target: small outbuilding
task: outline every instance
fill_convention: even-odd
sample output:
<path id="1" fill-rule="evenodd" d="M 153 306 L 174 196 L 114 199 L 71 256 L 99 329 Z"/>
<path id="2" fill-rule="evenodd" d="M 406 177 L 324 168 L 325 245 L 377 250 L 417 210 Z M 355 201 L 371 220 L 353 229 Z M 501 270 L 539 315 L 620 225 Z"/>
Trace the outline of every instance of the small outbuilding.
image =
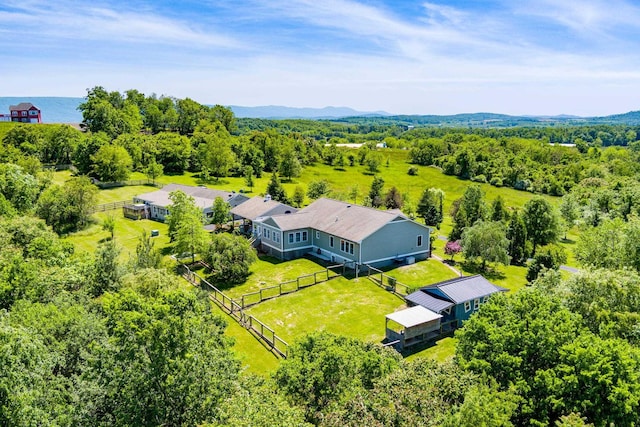
<path id="1" fill-rule="evenodd" d="M 391 343 L 396 342 L 394 346 L 397 350 L 401 351 L 408 347 L 435 339 L 440 335 L 440 323 L 443 316 L 424 307 L 420 306 L 415 306 L 387 315 L 386 318 L 385 327 L 386 331 L 385 336 L 387 341 Z"/>
<path id="2" fill-rule="evenodd" d="M 147 208 L 145 204 L 140 203 L 138 204 L 127 204 L 123 206 L 123 213 L 124 217 L 135 220 L 145 219 L 148 218 L 148 212 Z"/>

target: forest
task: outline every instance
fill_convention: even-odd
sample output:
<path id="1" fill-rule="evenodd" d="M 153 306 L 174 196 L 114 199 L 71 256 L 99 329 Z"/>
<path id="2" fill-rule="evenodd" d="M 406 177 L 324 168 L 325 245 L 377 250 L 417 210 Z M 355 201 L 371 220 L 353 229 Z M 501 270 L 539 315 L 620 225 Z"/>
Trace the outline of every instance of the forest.
<path id="1" fill-rule="evenodd" d="M 380 122 L 372 119 L 336 121 L 238 119 L 224 106 L 207 107 L 192 100 L 144 95 L 138 91 L 110 92 L 99 86 L 89 90 L 82 106 L 82 131 L 67 125 L 0 125 L 0 426 L 160 426 L 306 426 L 406 426 L 628 426 L 640 424 L 640 127 L 632 124 L 601 124 L 496 128 L 435 128 Z M 444 361 L 406 357 L 374 343 L 321 331 L 309 334 L 291 345 L 288 355 L 269 376 L 246 372 L 235 351 L 226 320 L 213 310 L 205 292 L 189 287 L 148 233 L 136 237 L 135 254 L 124 260 L 114 234 L 89 252 L 78 249 L 66 238 L 92 224 L 99 183 L 125 182 L 133 175 L 178 177 L 195 173 L 202 184 L 214 186 L 237 177 L 252 191 L 257 178 L 269 182 L 263 193 L 297 206 L 323 196 L 348 199 L 379 209 L 402 209 L 406 215 L 430 226 L 447 240 L 441 255 L 465 257 L 463 263 L 489 275 L 510 264 L 526 272 L 528 286 L 493 297 L 455 333 L 455 353 Z M 203 253 L 212 264 L 237 245 L 219 233 L 196 242 L 180 218 L 190 218 L 188 203 L 175 199 L 176 206 L 188 206 L 169 222 L 175 252 Z M 395 158 L 407 159 L 400 166 L 408 179 L 433 170 L 449 183 L 464 187 L 456 199 L 453 190 L 422 182 L 409 190 L 381 177 Z M 305 188 L 294 181 L 316 164 L 342 176 L 343 185 L 313 178 Z M 71 169 L 74 175 L 61 185 L 54 180 L 54 169 Z M 367 190 L 350 185 L 357 175 L 372 185 Z M 559 268 L 570 259 L 578 268 L 569 274 Z M 496 189 L 498 196 L 488 200 L 487 189 Z M 505 195 L 519 194 L 517 204 Z"/>

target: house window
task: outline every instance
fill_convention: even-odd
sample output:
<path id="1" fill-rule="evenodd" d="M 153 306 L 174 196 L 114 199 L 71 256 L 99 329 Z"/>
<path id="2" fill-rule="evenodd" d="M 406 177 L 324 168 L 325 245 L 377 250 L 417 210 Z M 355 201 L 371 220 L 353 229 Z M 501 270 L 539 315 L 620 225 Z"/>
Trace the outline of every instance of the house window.
<path id="1" fill-rule="evenodd" d="M 332 235 L 330 238 L 330 247 L 334 247 L 334 238 Z"/>
<path id="2" fill-rule="evenodd" d="M 293 243 L 294 241 L 294 233 L 289 233 L 288 237 L 289 243 Z"/>
<path id="3" fill-rule="evenodd" d="M 34 110 L 31 110 L 30 109 L 29 114 L 33 116 L 37 116 L 38 112 Z"/>
<path id="4" fill-rule="evenodd" d="M 213 216 L 213 212 L 207 212 L 206 215 L 207 218 L 212 218 Z"/>
<path id="5" fill-rule="evenodd" d="M 270 231 L 269 229 L 265 229 L 265 237 L 266 239 L 270 239 Z"/>
<path id="6" fill-rule="evenodd" d="M 27 112 L 25 111 L 21 111 L 21 115 L 23 116 L 27 116 Z"/>
<path id="7" fill-rule="evenodd" d="M 315 234 L 316 239 L 320 239 L 320 232 L 318 231 L 316 231 Z"/>
<path id="8" fill-rule="evenodd" d="M 300 242 L 301 240 L 301 234 L 300 232 L 296 232 L 295 235 L 295 240 L 296 242 Z"/>
<path id="9" fill-rule="evenodd" d="M 16 111 L 12 111 L 11 114 L 13 116 L 18 116 L 18 112 Z"/>
<path id="10" fill-rule="evenodd" d="M 354 244 L 344 240 L 341 240 L 340 243 L 340 248 L 342 252 L 353 254 L 354 252 Z"/>
<path id="11" fill-rule="evenodd" d="M 483 303 L 484 303 L 488 302 L 489 296 L 484 296 L 483 299 Z"/>
<path id="12" fill-rule="evenodd" d="M 470 301 L 466 301 L 464 304 L 465 312 L 467 312 L 471 310 L 471 306 Z"/>
<path id="13" fill-rule="evenodd" d="M 307 231 L 303 231 L 302 234 L 302 240 L 306 242 L 308 239 L 308 233 Z"/>
<path id="14" fill-rule="evenodd" d="M 280 242 L 280 238 L 281 236 L 279 232 L 275 232 L 274 230 L 273 235 L 273 240 L 278 243 Z"/>
<path id="15" fill-rule="evenodd" d="M 443 311 L 444 313 L 448 315 L 451 314 L 451 307 L 449 307 L 444 310 Z"/>
<path id="16" fill-rule="evenodd" d="M 474 302 L 474 311 L 479 309 L 480 303 L 480 299 L 475 299 Z"/>
<path id="17" fill-rule="evenodd" d="M 421 247 L 422 245 L 423 236 L 422 235 L 418 235 L 417 238 L 417 247 Z"/>

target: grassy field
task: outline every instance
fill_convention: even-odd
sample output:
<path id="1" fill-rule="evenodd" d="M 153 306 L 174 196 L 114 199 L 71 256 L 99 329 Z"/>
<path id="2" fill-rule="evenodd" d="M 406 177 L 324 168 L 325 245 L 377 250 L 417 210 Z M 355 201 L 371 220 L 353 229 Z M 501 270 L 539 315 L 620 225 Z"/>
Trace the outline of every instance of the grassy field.
<path id="1" fill-rule="evenodd" d="M 391 313 L 404 306 L 404 302 L 396 296 L 382 289 L 366 278 L 349 280 L 340 277 L 305 289 L 301 291 L 264 302 L 249 309 L 248 312 L 270 326 L 286 341 L 290 343 L 307 333 L 320 330 L 354 337 L 366 341 L 381 342 L 384 337 L 385 315 Z"/>
<path id="2" fill-rule="evenodd" d="M 159 237 L 154 237 L 155 247 L 161 250 L 169 245 L 168 228 L 166 224 L 148 220 L 140 220 L 136 221 L 122 217 L 122 209 L 112 211 L 93 214 L 93 222 L 88 228 L 70 235 L 64 239 L 73 243 L 77 250 L 81 250 L 91 252 L 95 251 L 99 243 L 106 241 L 110 236 L 109 232 L 102 229 L 102 223 L 107 216 L 112 215 L 116 220 L 115 233 L 114 233 L 117 244 L 122 248 L 120 259 L 125 261 L 134 256 L 139 237 L 144 229 L 147 233 L 154 229 L 159 231 Z"/>

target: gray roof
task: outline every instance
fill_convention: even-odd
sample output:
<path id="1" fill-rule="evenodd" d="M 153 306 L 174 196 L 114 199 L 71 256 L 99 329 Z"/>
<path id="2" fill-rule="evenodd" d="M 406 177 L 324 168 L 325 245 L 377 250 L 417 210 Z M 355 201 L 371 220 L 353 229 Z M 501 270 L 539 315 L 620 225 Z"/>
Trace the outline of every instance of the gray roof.
<path id="1" fill-rule="evenodd" d="M 438 313 L 454 305 L 480 298 L 499 292 L 505 292 L 507 289 L 495 285 L 480 275 L 469 276 L 459 277 L 427 286 L 406 296 L 406 301 L 421 306 Z M 439 295 L 438 290 L 445 295 Z"/>
<path id="2" fill-rule="evenodd" d="M 405 300 L 409 302 L 426 308 L 434 312 L 438 313 L 454 305 L 451 301 L 449 301 L 435 297 L 422 290 L 418 290 L 406 296 Z"/>
<path id="3" fill-rule="evenodd" d="M 463 302 L 468 301 L 490 295 L 494 293 L 507 291 L 507 289 L 495 285 L 490 282 L 481 275 L 476 275 L 472 276 L 465 276 L 441 282 L 421 288 L 422 291 L 427 292 L 433 288 L 437 288 L 442 292 L 453 302 L 457 304 Z"/>
<path id="4" fill-rule="evenodd" d="M 219 197 L 233 206 L 237 205 L 248 199 L 246 196 L 233 192 L 219 190 L 215 190 L 204 187 L 197 187 L 178 184 L 168 184 L 161 189 L 156 191 L 139 195 L 137 199 L 143 200 L 156 206 L 167 207 L 173 204 L 169 198 L 169 194 L 174 191 L 180 190 L 186 194 L 193 197 L 197 206 L 203 209 L 212 206 L 215 199 Z"/>
<path id="5" fill-rule="evenodd" d="M 248 219 L 252 221 L 260 217 L 273 215 L 294 213 L 298 211 L 297 209 L 277 201 L 258 196 L 256 196 L 230 210 L 232 214 L 242 218 Z"/>
<path id="6" fill-rule="evenodd" d="M 399 219 L 408 220 L 406 216 L 396 211 L 385 211 L 344 202 L 325 198 L 320 198 L 295 214 L 291 215 L 275 215 L 270 217 L 277 227 L 284 231 L 306 228 L 311 228 L 355 242 L 359 242 L 392 221 Z"/>
<path id="7" fill-rule="evenodd" d="M 443 316 L 421 306 L 416 306 L 392 313 L 385 317 L 395 322 L 406 328 L 409 328 L 433 321 L 443 317 Z"/>
<path id="8" fill-rule="evenodd" d="M 32 108 L 36 108 L 37 109 L 32 103 L 27 102 L 23 102 L 16 105 L 11 105 L 9 109 L 12 111 L 16 110 L 20 111 L 24 110 L 28 110 Z"/>

